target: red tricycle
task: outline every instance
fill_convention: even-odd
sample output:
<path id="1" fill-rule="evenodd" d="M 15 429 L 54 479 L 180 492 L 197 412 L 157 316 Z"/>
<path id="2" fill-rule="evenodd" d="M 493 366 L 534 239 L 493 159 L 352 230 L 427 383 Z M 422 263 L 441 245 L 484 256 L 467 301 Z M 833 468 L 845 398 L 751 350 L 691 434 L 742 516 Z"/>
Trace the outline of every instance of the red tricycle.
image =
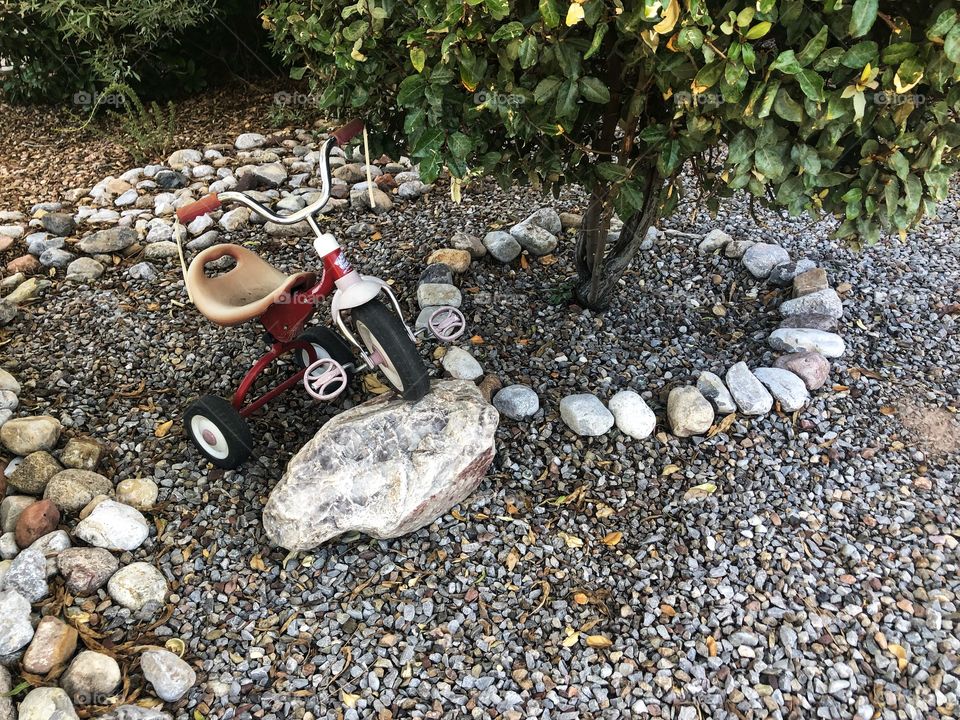
<path id="1" fill-rule="evenodd" d="M 386 282 L 353 269 L 334 236 L 320 231 L 316 217 L 330 199 L 330 155 L 334 144 L 343 145 L 364 128 L 356 119 L 336 132 L 320 146 L 321 198 L 289 215 L 277 215 L 241 191 L 212 194 L 178 209 L 177 218 L 184 224 L 229 202 L 243 204 L 271 223 L 291 225 L 305 221 L 314 235 L 313 246 L 322 260 L 323 273 L 301 272 L 287 275 L 245 247 L 222 243 L 198 253 L 184 276 L 188 293 L 198 310 L 211 321 L 224 327 L 260 319 L 271 347 L 246 374 L 230 401 L 207 394 L 191 403 L 184 415 L 184 426 L 191 439 L 212 464 L 222 468 L 236 468 L 250 456 L 254 442 L 245 418 L 300 381 L 315 400 L 328 401 L 343 393 L 356 372 L 377 369 L 406 401 L 419 401 L 429 390 L 430 377 L 416 345 L 416 335 L 403 320 L 400 303 Z M 465 329 L 464 316 L 455 307 L 441 307 L 430 315 L 426 328 L 443 341 L 455 340 Z M 298 370 L 258 397 L 247 400 L 254 382 L 275 360 L 291 352 Z M 332 291 L 331 314 L 339 335 L 327 327 L 306 325 L 319 305 Z M 235 267 L 222 274 L 208 278 L 204 266 L 227 255 L 235 259 Z M 377 298 L 382 294 L 388 298 L 386 305 Z"/>

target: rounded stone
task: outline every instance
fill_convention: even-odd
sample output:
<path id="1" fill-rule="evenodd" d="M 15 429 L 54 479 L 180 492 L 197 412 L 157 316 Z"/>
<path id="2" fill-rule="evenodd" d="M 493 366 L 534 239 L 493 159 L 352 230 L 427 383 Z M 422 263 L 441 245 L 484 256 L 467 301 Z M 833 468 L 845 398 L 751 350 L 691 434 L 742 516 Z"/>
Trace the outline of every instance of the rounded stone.
<path id="1" fill-rule="evenodd" d="M 196 673 L 187 663 L 175 654 L 165 649 L 157 648 L 151 648 L 143 653 L 140 660 L 145 679 L 151 684 L 157 697 L 167 702 L 175 702 L 181 699 L 197 681 Z"/>
<path id="2" fill-rule="evenodd" d="M 459 347 L 450 347 L 445 353 L 442 360 L 442 364 L 445 370 L 454 378 L 465 380 L 475 380 L 483 375 L 483 369 L 479 362 L 467 351 Z"/>
<path id="3" fill-rule="evenodd" d="M 44 415 L 12 419 L 3 424 L 0 428 L 0 442 L 14 454 L 25 456 L 40 450 L 51 450 L 55 447 L 61 432 L 61 423 L 53 417 Z"/>
<path id="4" fill-rule="evenodd" d="M 595 395 L 587 393 L 569 395 L 560 401 L 560 414 L 563 421 L 572 431 L 581 436 L 598 436 L 607 433 L 615 422 L 614 416 Z"/>
<path id="5" fill-rule="evenodd" d="M 824 385 L 829 377 L 830 367 L 829 361 L 820 353 L 811 351 L 802 351 L 781 356 L 775 360 L 774 367 L 787 370 L 798 376 L 804 383 L 807 389 L 812 391 L 818 389 Z"/>
<path id="6" fill-rule="evenodd" d="M 470 252 L 464 249 L 442 248 L 431 253 L 427 260 L 428 264 L 434 264 L 438 263 L 446 265 L 455 273 L 464 273 L 470 266 L 472 257 Z"/>
<path id="7" fill-rule="evenodd" d="M 16 543 L 21 548 L 27 548 L 42 537 L 54 531 L 59 523 L 60 519 L 60 511 L 52 501 L 44 499 L 33 503 L 22 512 L 17 520 L 15 531 Z"/>
<path id="8" fill-rule="evenodd" d="M 150 478 L 131 478 L 121 481 L 116 487 L 116 497 L 117 501 L 133 507 L 139 510 L 147 510 L 153 507 L 157 500 L 159 491 L 157 484 Z"/>
<path id="9" fill-rule="evenodd" d="M 505 263 L 513 262 L 522 252 L 522 247 L 515 237 L 506 231 L 493 231 L 486 234 L 483 240 L 483 244 L 492 256 L 499 261 Z"/>
<path id="10" fill-rule="evenodd" d="M 55 616 L 47 616 L 42 618 L 36 629 L 34 636 L 23 657 L 23 668 L 28 672 L 40 675 L 44 675 L 54 668 L 65 664 L 74 653 L 77 643 L 78 633 L 76 629 L 68 625 Z"/>
<path id="11" fill-rule="evenodd" d="M 149 603 L 155 603 L 161 607 L 165 601 L 168 587 L 166 580 L 157 568 L 147 562 L 135 562 L 117 571 L 109 580 L 107 586 L 108 592 L 115 602 L 134 611 L 140 611 Z"/>
<path id="12" fill-rule="evenodd" d="M 52 500 L 63 513 L 74 513 L 80 510 L 97 495 L 113 493 L 113 484 L 104 476 L 91 471 L 74 469 L 67 469 L 54 476 L 48 484 L 44 492 L 44 498 Z"/>
<path id="13" fill-rule="evenodd" d="M 725 376 L 725 383 L 740 411 L 745 415 L 754 416 L 764 415 L 773 408 L 773 398 L 744 362 L 739 362 L 730 367 Z"/>
<path id="14" fill-rule="evenodd" d="M 14 589 L 2 589 L 0 593 L 0 657 L 15 653 L 30 642 L 34 634 L 34 629 L 30 620 L 31 606 L 30 601 Z"/>
<path id="15" fill-rule="evenodd" d="M 74 703 L 81 705 L 109 705 L 108 700 L 119 687 L 121 680 L 121 672 L 116 660 L 105 654 L 87 650 L 78 654 L 70 664 L 60 680 L 62 686 Z"/>
<path id="16" fill-rule="evenodd" d="M 669 392 L 667 407 L 668 422 L 674 435 L 682 437 L 705 434 L 713 424 L 714 416 L 713 407 L 697 388 L 691 386 L 675 387 Z"/>
<path id="17" fill-rule="evenodd" d="M 74 531 L 76 536 L 93 546 L 114 550 L 133 550 L 139 547 L 149 535 L 149 526 L 142 514 L 135 508 L 113 500 L 104 500 L 85 518 L 78 523 Z"/>
<path id="18" fill-rule="evenodd" d="M 41 495 L 44 491 L 51 478 L 63 469 L 54 457 L 48 452 L 44 450 L 40 450 L 27 455 L 20 463 L 8 479 L 9 485 L 25 494 L 34 495 Z"/>
<path id="19" fill-rule="evenodd" d="M 107 549 L 85 547 L 79 548 L 75 547 L 60 552 L 56 559 L 57 564 L 60 574 L 64 577 L 67 589 L 75 596 L 87 596 L 92 594 L 102 587 L 119 568 L 119 561 Z"/>
<path id="20" fill-rule="evenodd" d="M 30 691 L 21 702 L 18 711 L 18 720 L 79 720 L 78 716 L 70 699 L 66 692 L 58 687 L 39 687 Z"/>
<path id="21" fill-rule="evenodd" d="M 616 425 L 621 432 L 636 439 L 642 439 L 647 437 L 654 431 L 656 424 L 656 417 L 654 413 L 640 395 L 633 391 L 625 390 L 615 394 L 608 402 L 608 406 L 614 417 Z"/>
<path id="22" fill-rule="evenodd" d="M 774 267 L 790 260 L 789 254 L 785 249 L 778 245 L 766 243 L 757 243 L 747 249 L 742 258 L 743 264 L 753 276 L 759 279 L 768 277 Z"/>
<path id="23" fill-rule="evenodd" d="M 501 389 L 493 398 L 493 405 L 499 412 L 509 418 L 516 420 L 523 420 L 531 417 L 539 411 L 540 407 L 539 397 L 535 391 L 528 386 L 520 384 L 514 384 Z"/>

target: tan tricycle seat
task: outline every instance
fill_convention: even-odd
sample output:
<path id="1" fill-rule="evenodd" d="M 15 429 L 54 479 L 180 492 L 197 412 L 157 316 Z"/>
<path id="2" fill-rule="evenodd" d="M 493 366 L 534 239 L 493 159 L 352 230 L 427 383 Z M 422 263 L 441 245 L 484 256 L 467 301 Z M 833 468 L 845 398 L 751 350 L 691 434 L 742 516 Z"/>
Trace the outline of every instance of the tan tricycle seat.
<path id="1" fill-rule="evenodd" d="M 296 289 L 310 287 L 316 283 L 317 277 L 315 273 L 303 272 L 287 275 L 259 257 L 256 253 L 240 246 L 231 244 L 218 244 L 203 251 L 191 262 L 186 278 L 188 292 L 198 310 L 211 321 L 222 326 L 237 325 L 260 316 L 273 304 Z M 205 274 L 204 265 L 225 256 L 231 256 L 236 260 L 236 266 L 226 273 L 211 278 Z"/>

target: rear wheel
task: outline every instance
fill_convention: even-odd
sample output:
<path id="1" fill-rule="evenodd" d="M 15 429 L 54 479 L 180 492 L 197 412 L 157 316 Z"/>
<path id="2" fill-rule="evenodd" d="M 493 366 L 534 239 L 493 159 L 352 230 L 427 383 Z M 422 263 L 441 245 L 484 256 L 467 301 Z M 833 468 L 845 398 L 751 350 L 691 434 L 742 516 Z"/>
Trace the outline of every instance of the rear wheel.
<path id="1" fill-rule="evenodd" d="M 353 321 L 361 340 L 370 355 L 378 354 L 382 362 L 377 366 L 393 387 L 408 401 L 419 401 L 430 389 L 430 379 L 425 365 L 403 322 L 379 301 L 373 300 L 351 311 Z"/>
<path id="2" fill-rule="evenodd" d="M 217 396 L 207 395 L 199 398 L 188 407 L 184 415 L 184 426 L 190 438 L 198 448 L 215 466 L 226 469 L 236 469 L 251 455 L 253 448 L 253 440 L 248 424 L 235 408 L 226 400 Z"/>
<path id="3" fill-rule="evenodd" d="M 318 326 L 305 329 L 295 340 L 311 343 L 313 353 L 305 349 L 299 349 L 295 351 L 295 361 L 300 367 L 305 368 L 320 359 L 330 358 L 343 366 L 347 374 L 347 383 L 352 380 L 356 362 L 355 355 L 348 345 L 334 332 L 327 327 Z"/>

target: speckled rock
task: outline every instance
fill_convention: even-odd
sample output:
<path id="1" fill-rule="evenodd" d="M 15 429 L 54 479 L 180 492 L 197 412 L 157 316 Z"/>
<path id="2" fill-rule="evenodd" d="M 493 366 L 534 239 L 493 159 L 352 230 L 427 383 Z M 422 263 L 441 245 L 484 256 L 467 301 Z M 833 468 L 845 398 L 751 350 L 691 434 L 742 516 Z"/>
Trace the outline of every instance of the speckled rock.
<path id="1" fill-rule="evenodd" d="M 419 284 L 417 291 L 417 298 L 420 308 L 441 306 L 448 305 L 454 307 L 460 307 L 462 300 L 461 292 L 456 286 L 448 284 L 430 283 Z"/>
<path id="2" fill-rule="evenodd" d="M 565 424 L 578 435 L 585 436 L 596 436 L 603 435 L 611 429 L 615 422 L 614 416 L 594 394 L 582 393 L 566 396 L 560 402 L 560 415 Z"/>
<path id="3" fill-rule="evenodd" d="M 3 590 L 13 590 L 32 603 L 37 603 L 49 594 L 46 572 L 46 561 L 43 554 L 34 548 L 28 548 L 21 551 L 13 560 L 3 580 Z"/>
<path id="4" fill-rule="evenodd" d="M 111 500 L 104 500 L 84 519 L 79 522 L 74 531 L 75 535 L 91 545 L 111 550 L 133 550 L 139 547 L 149 535 L 149 526 L 142 514 L 136 508 Z"/>
<path id="5" fill-rule="evenodd" d="M 69 514 L 75 513 L 84 507 L 95 495 L 112 493 L 114 485 L 105 477 L 95 472 L 75 469 L 67 469 L 54 476 L 48 484 L 44 492 L 44 498 L 52 500 L 62 512 Z"/>
<path id="6" fill-rule="evenodd" d="M 764 386 L 750 370 L 744 362 L 739 362 L 729 368 L 725 376 L 725 384 L 742 414 L 753 416 L 763 415 L 771 411 L 773 404 L 773 398 Z"/>
<path id="7" fill-rule="evenodd" d="M 78 716 L 66 692 L 59 687 L 37 687 L 30 691 L 21 702 L 19 708 L 18 720 L 78 720 Z"/>
<path id="8" fill-rule="evenodd" d="M 754 370 L 754 374 L 767 388 L 781 407 L 784 412 L 795 412 L 805 406 L 809 400 L 809 393 L 803 381 L 790 371 L 779 368 L 762 367 Z"/>
<path id="9" fill-rule="evenodd" d="M 452 248 L 468 252 L 473 259 L 478 259 L 486 255 L 488 251 L 479 237 L 466 232 L 458 231 L 452 236 L 449 241 Z"/>
<path id="10" fill-rule="evenodd" d="M 120 481 L 116 487 L 116 500 L 139 510 L 150 510 L 157 501 L 159 491 L 158 486 L 151 478 L 131 478 Z"/>
<path id="11" fill-rule="evenodd" d="M 768 339 L 770 346 L 776 350 L 787 352 L 810 351 L 818 352 L 827 358 L 833 358 L 840 357 L 845 351 L 845 344 L 842 337 L 836 334 L 812 329 L 786 328 L 778 328 L 771 333 Z"/>
<path id="12" fill-rule="evenodd" d="M 825 315 L 806 313 L 798 313 L 793 315 L 789 315 L 782 318 L 778 325 L 781 328 L 803 328 L 819 330 L 826 332 L 836 332 L 839 326 L 838 319 Z"/>
<path id="13" fill-rule="evenodd" d="M 644 439 L 654 432 L 656 424 L 656 416 L 639 394 L 628 389 L 617 393 L 609 399 L 608 406 L 614 417 L 617 428 L 625 434 L 636 439 Z"/>
<path id="14" fill-rule="evenodd" d="M 712 405 L 701 393 L 697 388 L 690 386 L 674 387 L 669 393 L 667 405 L 667 416 L 673 434 L 679 437 L 688 437 L 706 433 L 713 424 L 714 412 Z"/>
<path id="15" fill-rule="evenodd" d="M 514 237 L 521 247 L 533 255 L 538 256 L 549 254 L 557 248 L 558 238 L 540 226 L 531 223 L 523 222 L 512 227 L 509 232 Z"/>
<path id="16" fill-rule="evenodd" d="M 64 577 L 67 589 L 75 596 L 86 596 L 94 593 L 107 582 L 110 578 L 119 568 L 119 561 L 107 550 L 100 548 L 76 547 L 62 551 L 57 557 L 57 564 L 60 574 Z"/>
<path id="17" fill-rule="evenodd" d="M 31 610 L 30 601 L 17 591 L 8 589 L 0 589 L 0 657 L 12 654 L 24 647 L 30 642 L 34 634 L 34 629 L 30 621 L 30 614 Z"/>
<path id="18" fill-rule="evenodd" d="M 522 248 L 519 242 L 510 233 L 503 231 L 493 231 L 488 233 L 484 236 L 483 243 L 486 248 L 492 256 L 500 262 L 509 263 L 516 259 L 522 253 Z"/>
<path id="19" fill-rule="evenodd" d="M 90 471 L 94 470 L 99 462 L 102 450 L 101 446 L 97 441 L 90 438 L 70 438 L 60 454 L 60 459 L 65 467 L 70 468 Z"/>
<path id="20" fill-rule="evenodd" d="M 767 278 L 775 266 L 790 261 L 789 253 L 779 245 L 765 243 L 757 243 L 745 251 L 741 261 L 747 269 L 755 278 Z"/>
<path id="21" fill-rule="evenodd" d="M 292 458 L 281 481 L 272 492 L 262 514 L 265 531 L 272 542 L 288 549 L 305 550 L 352 529 L 380 538 L 400 536 L 428 524 L 468 496 L 482 479 L 495 455 L 494 437 L 499 413 L 485 401 L 474 384 L 466 381 L 433 381 L 429 395 L 415 404 L 380 396 L 336 415 Z"/>
<path id="22" fill-rule="evenodd" d="M 54 668 L 64 664 L 70 659 L 76 649 L 78 634 L 76 629 L 54 616 L 47 616 L 42 618 L 36 629 L 34 636 L 23 657 L 23 667 L 27 672 L 44 675 Z"/>
<path id="23" fill-rule="evenodd" d="M 194 670 L 182 659 L 168 650 L 159 648 L 151 648 L 141 655 L 140 663 L 146 680 L 152 685 L 155 694 L 161 699 L 168 702 L 175 702 L 182 698 L 196 682 L 197 678 Z"/>
<path id="24" fill-rule="evenodd" d="M 830 367 L 829 361 L 818 352 L 803 351 L 780 356 L 775 360 L 774 367 L 785 369 L 797 375 L 804 383 L 807 389 L 812 391 L 818 389 L 824 385 L 829 377 Z"/>
<path id="25" fill-rule="evenodd" d="M 59 438 L 61 430 L 61 423 L 50 415 L 15 418 L 0 426 L 0 440 L 6 448 L 16 455 L 21 455 L 25 456 L 40 450 L 50 450 L 54 448 Z"/>
<path id="26" fill-rule="evenodd" d="M 110 578 L 107 584 L 108 592 L 115 602 L 134 611 L 141 611 L 150 604 L 158 609 L 165 601 L 168 588 L 167 581 L 156 567 L 146 562 L 135 562 L 120 569 Z"/>
<path id="27" fill-rule="evenodd" d="M 483 369 L 479 362 L 467 351 L 462 348 L 454 346 L 447 349 L 442 360 L 442 364 L 445 370 L 454 378 L 464 380 L 475 380 L 479 378 L 483 375 Z"/>
<path id="28" fill-rule="evenodd" d="M 712 372 L 704 371 L 699 374 L 697 384 L 697 388 L 713 405 L 717 413 L 725 415 L 736 412 L 737 406 L 722 379 Z"/>
<path id="29" fill-rule="evenodd" d="M 842 301 L 835 290 L 828 288 L 814 292 L 783 302 L 780 306 L 780 313 L 785 316 L 802 313 L 824 315 L 838 319 L 843 316 L 843 306 Z"/>
<path id="30" fill-rule="evenodd" d="M 111 657 L 102 653 L 87 650 L 80 653 L 74 658 L 61 678 L 60 683 L 73 702 L 79 705 L 108 705 L 108 700 L 118 688 L 121 681 L 121 673 L 118 663 Z"/>
<path id="31" fill-rule="evenodd" d="M 470 267 L 471 261 L 471 254 L 466 249 L 442 248 L 431 253 L 427 260 L 428 264 L 440 263 L 445 265 L 451 269 L 454 273 L 464 273 Z"/>
<path id="32" fill-rule="evenodd" d="M 722 249 L 729 243 L 733 241 L 732 237 L 721 229 L 713 229 L 705 235 L 698 245 L 698 251 L 703 254 L 711 254 L 717 252 Z"/>
<path id="33" fill-rule="evenodd" d="M 514 384 L 499 390 L 493 398 L 493 405 L 501 414 L 511 419 L 520 420 L 529 418 L 536 414 L 540 408 L 539 398 L 536 392 L 528 386 L 520 384 Z"/>
<path id="34" fill-rule="evenodd" d="M 51 454 L 43 449 L 27 455 L 8 478 L 8 484 L 13 488 L 25 494 L 34 495 L 41 495 L 52 477 L 62 470 L 61 466 Z"/>
<path id="35" fill-rule="evenodd" d="M 36 498 L 30 496 L 12 495 L 7 495 L 0 503 L 0 532 L 6 533 L 15 531 L 18 520 L 23 511 L 32 504 L 36 502 Z"/>

